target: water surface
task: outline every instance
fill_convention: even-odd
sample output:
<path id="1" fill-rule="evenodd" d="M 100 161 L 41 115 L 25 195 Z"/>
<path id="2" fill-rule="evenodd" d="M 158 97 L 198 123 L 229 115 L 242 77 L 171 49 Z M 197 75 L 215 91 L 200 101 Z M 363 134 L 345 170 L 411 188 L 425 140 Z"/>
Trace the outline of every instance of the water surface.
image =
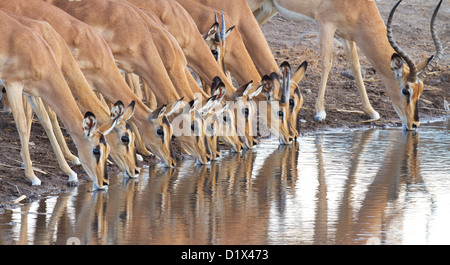
<path id="1" fill-rule="evenodd" d="M 73 239 L 83 244 L 368 244 L 450 244 L 450 121 L 421 125 L 419 132 L 404 132 L 398 128 L 326 133 L 303 137 L 294 146 L 279 146 L 276 140 L 262 140 L 256 148 L 243 154 L 233 154 L 223 150 L 223 158 L 207 166 L 199 166 L 190 160 L 181 162 L 176 169 L 168 169 L 158 166 L 143 170 L 138 180 L 124 179 L 121 175 L 113 177 L 108 191 L 91 192 L 91 184 L 82 185 L 58 196 L 51 196 L 0 214 L 0 244 L 64 244 Z"/>

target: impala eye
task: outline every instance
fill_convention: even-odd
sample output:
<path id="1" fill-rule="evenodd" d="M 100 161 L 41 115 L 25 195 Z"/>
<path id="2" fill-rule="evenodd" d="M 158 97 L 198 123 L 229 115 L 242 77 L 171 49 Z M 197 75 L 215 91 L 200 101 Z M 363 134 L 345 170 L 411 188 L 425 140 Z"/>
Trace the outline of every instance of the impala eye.
<path id="1" fill-rule="evenodd" d="M 95 157 L 96 156 L 100 156 L 100 150 L 98 149 L 93 149 L 92 151 Z"/>
<path id="2" fill-rule="evenodd" d="M 216 50 L 211 50 L 212 54 L 216 57 L 218 56 L 218 51 Z"/>
<path id="3" fill-rule="evenodd" d="M 249 116 L 249 108 L 245 108 L 243 111 L 246 118 L 247 117 Z"/>
<path id="4" fill-rule="evenodd" d="M 409 89 L 405 88 L 402 89 L 402 94 L 406 96 L 410 96 L 410 92 Z"/>
<path id="5" fill-rule="evenodd" d="M 279 118 L 283 118 L 284 115 L 283 111 L 279 110 L 281 111 L 278 111 L 278 114 Z"/>
<path id="6" fill-rule="evenodd" d="M 223 121 L 226 122 L 228 121 L 228 117 L 227 116 L 223 116 Z"/>
<path id="7" fill-rule="evenodd" d="M 191 130 L 194 131 L 195 129 L 195 123 L 192 123 L 191 126 Z"/>
<path id="8" fill-rule="evenodd" d="M 164 132 L 163 129 L 157 129 L 156 133 L 160 136 L 163 137 L 164 136 Z"/>
<path id="9" fill-rule="evenodd" d="M 292 108 L 294 105 L 294 100 L 292 99 L 289 100 L 289 104 Z"/>
<path id="10" fill-rule="evenodd" d="M 130 141 L 128 137 L 129 136 L 123 136 L 122 135 L 121 140 L 124 144 L 128 144 Z"/>

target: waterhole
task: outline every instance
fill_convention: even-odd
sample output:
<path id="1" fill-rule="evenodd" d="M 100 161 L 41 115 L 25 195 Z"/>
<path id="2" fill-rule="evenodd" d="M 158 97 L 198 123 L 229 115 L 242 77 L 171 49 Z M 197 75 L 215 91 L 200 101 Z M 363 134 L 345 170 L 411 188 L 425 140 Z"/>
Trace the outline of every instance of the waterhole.
<path id="1" fill-rule="evenodd" d="M 190 160 L 182 161 L 177 168 L 169 169 L 159 166 L 144 169 L 137 180 L 112 175 L 108 191 L 91 191 L 91 184 L 81 185 L 65 193 L 8 210 L 0 215 L 0 244 L 277 244 L 450 244 L 450 128 L 450 120 L 422 125 L 417 132 L 403 132 L 400 128 L 376 129 L 336 132 L 326 132 L 300 138 L 296 145 L 280 147 L 276 139 L 262 140 L 255 149 L 239 154 L 224 151 L 221 159 L 203 167 Z"/>

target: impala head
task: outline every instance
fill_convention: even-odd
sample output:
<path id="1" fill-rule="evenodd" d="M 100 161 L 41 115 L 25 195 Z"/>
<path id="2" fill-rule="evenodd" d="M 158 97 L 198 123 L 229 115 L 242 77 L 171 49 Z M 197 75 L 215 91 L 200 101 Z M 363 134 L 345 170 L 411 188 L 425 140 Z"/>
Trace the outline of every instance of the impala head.
<path id="1" fill-rule="evenodd" d="M 279 139 L 280 143 L 289 145 L 298 134 L 297 130 L 293 128 L 293 123 L 291 117 L 297 114 L 302 104 L 302 98 L 299 89 L 296 93 L 297 86 L 291 85 L 290 78 L 290 74 L 291 70 L 290 66 L 287 62 L 283 62 L 279 69 L 279 75 L 276 73 L 272 73 L 263 77 L 262 81 L 263 89 L 262 94 L 266 97 L 267 105 L 267 110 L 260 110 L 260 114 L 262 119 L 267 122 L 267 125 L 273 134 L 275 134 Z M 299 71 L 306 69 L 306 65 L 299 67 Z"/>
<path id="2" fill-rule="evenodd" d="M 84 117 L 82 124 L 82 128 L 84 132 L 84 137 L 88 144 L 79 147 L 79 151 L 78 154 L 82 165 L 93 182 L 94 189 L 103 189 L 107 186 L 109 182 L 106 165 L 107 159 L 110 152 L 110 148 L 106 141 L 105 136 L 113 130 L 116 124 L 116 120 L 111 120 L 97 128 L 97 120 L 94 114 L 90 112 L 87 112 Z"/>
<path id="3" fill-rule="evenodd" d="M 432 56 L 416 66 L 409 55 L 400 48 L 393 38 L 391 26 L 393 16 L 396 9 L 402 0 L 399 0 L 394 6 L 390 13 L 387 24 L 387 34 L 389 42 L 396 53 L 393 54 L 391 58 L 391 68 L 395 78 L 399 85 L 398 89 L 394 93 L 391 97 L 396 111 L 402 121 L 404 130 L 415 130 L 419 125 L 418 101 L 423 91 L 423 81 L 436 64 L 443 54 L 442 45 L 436 32 L 434 26 L 436 16 L 442 2 L 442 0 L 440 1 L 434 11 L 430 24 L 431 32 L 436 48 L 436 53 Z"/>
<path id="4" fill-rule="evenodd" d="M 210 161 L 211 153 L 206 142 L 204 131 L 205 131 L 205 123 L 202 116 L 198 110 L 201 106 L 200 99 L 196 98 L 184 105 L 181 115 L 180 114 L 172 120 L 172 123 L 176 129 L 174 136 L 175 136 L 181 148 L 196 159 L 199 164 L 206 164 Z"/>
<path id="5" fill-rule="evenodd" d="M 307 67 L 307 63 L 305 60 L 299 67 L 288 83 L 290 84 L 289 110 L 288 121 L 288 126 L 296 139 L 299 135 L 299 127 L 298 129 L 299 113 L 301 108 L 303 104 L 303 99 L 302 94 L 298 85 L 298 83 L 304 78 Z"/>
<path id="6" fill-rule="evenodd" d="M 223 11 L 222 14 L 222 26 L 219 30 L 219 24 L 216 12 L 215 13 L 215 22 L 208 31 L 203 36 L 206 43 L 210 49 L 215 59 L 218 63 L 223 69 L 224 73 L 226 73 L 224 65 L 223 59 L 225 52 L 225 40 L 226 38 L 234 28 L 234 26 L 226 30 L 226 26 Z"/>
<path id="7" fill-rule="evenodd" d="M 205 152 L 208 152 L 208 157 L 209 155 L 210 160 L 214 160 L 219 159 L 221 155 L 220 150 L 218 144 L 219 144 L 218 133 L 218 121 L 214 118 L 215 114 L 213 110 L 216 106 L 220 105 L 220 102 L 225 94 L 224 90 L 222 95 L 217 94 L 212 96 L 213 97 L 208 98 L 204 106 L 200 108 L 199 112 L 202 116 L 204 121 L 204 125 L 205 145 L 206 149 Z"/>
<path id="8" fill-rule="evenodd" d="M 236 127 L 236 121 L 234 108 L 234 102 L 230 101 L 223 105 L 219 103 L 218 106 L 211 117 L 216 121 L 218 126 L 217 131 L 218 139 L 225 144 L 230 147 L 235 152 L 241 152 L 244 148 L 244 143 L 239 139 Z M 212 87 L 212 94 L 218 95 L 217 102 L 220 103 L 226 92 L 225 85 L 220 79 L 221 78 L 215 77 Z"/>
<path id="9" fill-rule="evenodd" d="M 168 167 L 176 167 L 176 161 L 172 149 L 171 144 L 171 140 L 173 132 L 172 126 L 169 121 L 166 114 L 170 111 L 165 104 L 150 113 L 147 119 L 149 123 L 149 128 L 146 130 L 144 130 L 144 139 L 146 140 L 146 144 L 149 148 L 151 152 L 161 159 L 164 164 Z"/>
<path id="10" fill-rule="evenodd" d="M 217 130 L 218 132 L 220 142 L 221 141 L 226 145 L 230 147 L 233 152 L 239 152 L 244 150 L 244 143 L 239 139 L 236 128 L 235 124 L 235 113 L 232 108 L 232 102 L 227 102 L 224 106 L 215 112 L 213 117 L 217 122 L 218 126 Z"/>
<path id="11" fill-rule="evenodd" d="M 135 136 L 131 128 L 127 123 L 127 121 L 134 113 L 135 101 L 132 101 L 126 109 L 121 101 L 117 101 L 111 110 L 110 116 L 112 120 L 117 120 L 116 125 L 111 133 L 106 137 L 111 149 L 110 155 L 115 163 L 125 175 L 132 178 L 137 177 L 138 172 L 136 168 L 137 159 L 136 158 Z"/>
<path id="12" fill-rule="evenodd" d="M 255 91 L 251 92 L 252 85 L 253 81 L 248 82 L 250 83 L 245 84 L 238 89 L 233 93 L 232 98 L 234 102 L 235 124 L 237 132 L 239 138 L 246 148 L 253 148 L 257 143 L 256 135 L 257 137 L 256 124 L 257 108 L 256 104 L 252 99 L 261 93 L 263 87 L 259 86 Z"/>

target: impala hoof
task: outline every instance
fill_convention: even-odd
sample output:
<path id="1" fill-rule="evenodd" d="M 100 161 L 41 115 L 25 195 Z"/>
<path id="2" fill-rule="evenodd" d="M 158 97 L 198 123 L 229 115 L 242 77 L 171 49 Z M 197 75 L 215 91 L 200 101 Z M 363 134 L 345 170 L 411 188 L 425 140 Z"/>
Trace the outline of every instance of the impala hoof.
<path id="1" fill-rule="evenodd" d="M 373 120 L 379 120 L 380 118 L 380 116 L 378 112 L 374 111 L 375 112 L 369 115 L 372 121 Z"/>
<path id="2" fill-rule="evenodd" d="M 39 178 L 35 177 L 36 178 L 33 178 L 31 186 L 32 185 L 33 186 L 37 186 L 41 185 L 41 180 Z"/>
<path id="3" fill-rule="evenodd" d="M 70 175 L 69 173 L 69 177 L 68 181 L 70 185 L 71 186 L 78 185 L 79 180 L 78 182 L 78 180 L 77 173 L 76 173 L 72 171 Z"/>
<path id="4" fill-rule="evenodd" d="M 317 113 L 315 117 L 315 120 L 320 122 L 325 120 L 326 118 L 326 112 L 324 111 L 321 111 L 317 112 Z"/>

